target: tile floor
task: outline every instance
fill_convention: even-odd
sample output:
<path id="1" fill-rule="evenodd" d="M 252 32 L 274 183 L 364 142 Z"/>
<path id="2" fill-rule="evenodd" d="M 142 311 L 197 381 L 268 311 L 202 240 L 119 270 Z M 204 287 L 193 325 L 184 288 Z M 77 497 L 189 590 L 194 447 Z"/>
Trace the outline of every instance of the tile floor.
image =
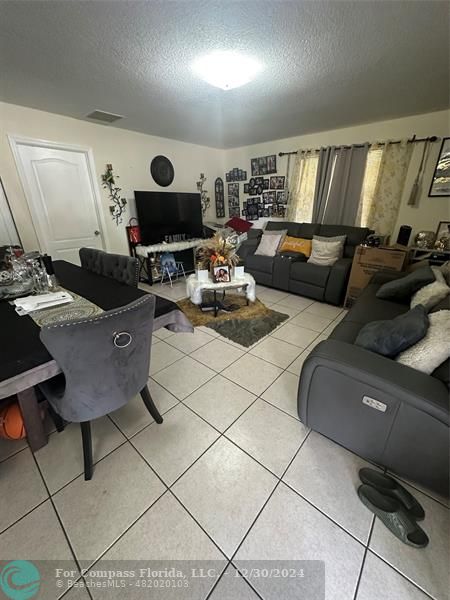
<path id="1" fill-rule="evenodd" d="M 75 569 L 122 559 L 161 559 L 214 561 L 220 578 L 197 581 L 195 586 L 171 596 L 109 590 L 107 598 L 177 597 L 192 600 L 247 600 L 298 597 L 287 582 L 284 591 L 275 593 L 266 580 L 251 579 L 250 583 L 236 571 L 254 560 L 325 560 L 326 600 L 426 599 L 445 600 L 448 596 L 448 511 L 444 500 L 424 490 L 411 489 L 427 511 L 423 526 L 431 540 L 426 550 L 416 550 L 399 543 L 356 498 L 357 472 L 365 461 L 316 433 L 310 431 L 297 419 L 296 396 L 301 365 L 315 344 L 325 338 L 345 313 L 340 309 L 258 285 L 258 297 L 275 310 L 289 314 L 289 320 L 250 349 L 231 342 L 206 327 L 198 327 L 194 334 L 175 334 L 163 329 L 154 334 L 149 385 L 153 396 L 165 418 L 161 427 L 154 423 L 139 398 L 93 425 L 93 441 L 96 464 L 92 482 L 84 483 L 79 429 L 71 424 L 63 434 L 51 433 L 49 444 L 33 456 L 24 442 L 0 441 L 0 559 L 63 559 Z M 75 588 L 66 593 L 47 589 L 45 598 L 65 597 L 69 600 L 86 600 L 106 597 L 96 589 Z M 175 300 L 185 296 L 183 283 L 170 287 L 155 286 L 155 292 Z"/>

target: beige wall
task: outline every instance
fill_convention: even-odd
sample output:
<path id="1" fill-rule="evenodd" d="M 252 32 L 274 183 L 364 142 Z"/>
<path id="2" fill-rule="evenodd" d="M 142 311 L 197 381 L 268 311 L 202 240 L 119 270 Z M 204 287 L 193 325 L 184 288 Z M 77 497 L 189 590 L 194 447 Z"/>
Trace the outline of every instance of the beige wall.
<path id="1" fill-rule="evenodd" d="M 211 207 L 204 220 L 215 220 L 214 191 L 214 179 L 233 167 L 239 167 L 250 173 L 250 158 L 301 148 L 318 147 L 322 145 L 343 144 L 410 137 L 415 134 L 419 137 L 434 135 L 441 137 L 450 135 L 450 111 L 443 111 L 278 140 L 224 151 L 91 123 L 23 107 L 0 103 L 0 172 L 21 237 L 27 250 L 39 247 L 36 236 L 7 137 L 11 134 L 88 147 L 93 150 L 98 182 L 101 193 L 110 251 L 127 252 L 124 225 L 133 212 L 133 189 L 161 190 L 153 181 L 149 172 L 150 161 L 157 154 L 167 155 L 175 166 L 175 180 L 167 190 L 186 192 L 196 191 L 196 181 L 201 171 L 208 179 L 206 187 L 211 198 Z M 428 198 L 428 192 L 440 145 L 435 143 L 429 156 L 421 193 L 417 207 L 407 207 L 407 200 L 420 158 L 421 144 L 416 144 L 394 235 L 401 224 L 410 224 L 414 230 L 427 229 L 435 230 L 440 220 L 450 220 L 450 198 Z M 100 177 L 107 163 L 112 163 L 125 197 L 131 201 L 122 225 L 117 227 L 111 218 L 108 207 L 110 203 L 105 191 L 100 187 Z M 278 159 L 278 174 L 285 174 L 286 158 Z M 241 185 L 241 204 L 243 197 L 243 185 Z"/>
<path id="2" fill-rule="evenodd" d="M 219 150 L 90 123 L 50 113 L 4 103 L 0 103 L 0 172 L 16 223 L 24 245 L 27 250 L 38 248 L 38 242 L 7 137 L 8 134 L 84 146 L 92 149 L 107 229 L 108 250 L 117 252 L 128 253 L 124 227 L 134 209 L 133 190 L 162 190 L 154 182 L 149 171 L 150 162 L 155 155 L 163 154 L 170 158 L 175 170 L 174 182 L 165 191 L 194 192 L 200 172 L 204 172 L 208 179 L 206 186 L 211 196 L 211 208 L 204 220 L 214 216 L 214 179 L 223 173 L 223 152 Z M 112 163 L 115 173 L 120 176 L 119 183 L 124 197 L 132 201 L 124 217 L 124 223 L 117 227 L 109 214 L 109 201 L 105 190 L 101 186 L 101 176 L 107 163 Z"/>
<path id="3" fill-rule="evenodd" d="M 434 135 L 441 137 L 450 136 L 450 110 L 431 113 L 328 131 L 273 141 L 256 145 L 227 150 L 225 154 L 225 171 L 237 167 L 246 170 L 250 173 L 250 158 L 287 151 L 310 148 L 317 148 L 321 146 L 358 143 L 366 141 L 381 141 L 391 139 L 409 138 L 415 133 L 418 138 Z M 416 144 L 407 179 L 396 226 L 394 232 L 394 240 L 401 224 L 410 224 L 414 230 L 427 229 L 435 231 L 440 220 L 450 220 L 450 198 L 428 198 L 428 192 L 440 147 L 440 141 L 433 145 L 428 159 L 419 200 L 415 207 L 407 207 L 407 201 L 420 161 L 422 144 Z M 278 174 L 286 174 L 286 157 L 278 158 Z M 241 189 L 241 204 L 243 198 Z"/>

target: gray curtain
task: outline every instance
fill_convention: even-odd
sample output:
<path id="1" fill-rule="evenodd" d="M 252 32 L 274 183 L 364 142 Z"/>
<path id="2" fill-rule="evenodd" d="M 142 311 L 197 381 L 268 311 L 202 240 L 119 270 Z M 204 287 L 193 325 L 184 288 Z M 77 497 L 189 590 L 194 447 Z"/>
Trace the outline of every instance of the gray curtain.
<path id="1" fill-rule="evenodd" d="M 322 223 L 326 206 L 332 172 L 332 167 L 337 150 L 334 146 L 325 148 L 321 148 L 319 154 L 319 161 L 317 171 L 316 183 L 314 197 L 312 217 L 312 223 Z"/>
<path id="2" fill-rule="evenodd" d="M 313 211 L 313 222 L 353 226 L 355 223 L 361 198 L 361 192 L 369 147 L 368 143 L 362 146 L 354 146 L 347 148 L 338 148 L 332 147 L 322 149 L 319 162 Z"/>

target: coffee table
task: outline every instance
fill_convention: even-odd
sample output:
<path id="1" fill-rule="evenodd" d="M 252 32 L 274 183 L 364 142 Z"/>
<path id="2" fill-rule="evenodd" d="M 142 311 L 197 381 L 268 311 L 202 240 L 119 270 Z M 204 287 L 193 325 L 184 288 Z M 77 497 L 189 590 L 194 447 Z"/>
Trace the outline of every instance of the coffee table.
<path id="1" fill-rule="evenodd" d="M 202 295 L 204 291 L 212 291 L 214 295 L 213 307 L 215 318 L 220 307 L 217 297 L 217 292 L 222 292 L 224 298 L 226 291 L 232 289 L 243 289 L 245 292 L 247 303 L 256 301 L 256 283 L 252 275 L 245 273 L 241 278 L 234 278 L 229 282 L 214 283 L 211 278 L 206 281 L 200 281 L 195 274 L 189 276 L 186 281 L 187 293 L 192 303 L 196 305 L 202 305 Z"/>

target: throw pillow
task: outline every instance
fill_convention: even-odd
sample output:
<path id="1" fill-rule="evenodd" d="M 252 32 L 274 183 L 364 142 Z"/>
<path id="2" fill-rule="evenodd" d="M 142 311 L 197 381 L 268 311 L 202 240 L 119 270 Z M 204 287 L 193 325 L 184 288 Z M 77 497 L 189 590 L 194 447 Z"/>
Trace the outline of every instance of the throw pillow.
<path id="1" fill-rule="evenodd" d="M 281 240 L 281 235 L 266 234 L 263 234 L 256 251 L 255 250 L 255 255 L 274 257 L 276 253 Z"/>
<path id="2" fill-rule="evenodd" d="M 317 239 L 314 235 L 312 242 L 312 251 L 310 257 L 307 262 L 313 264 L 324 266 L 332 266 L 342 257 L 344 241 L 324 241 Z M 329 238 L 321 238 L 324 239 L 331 239 Z"/>
<path id="3" fill-rule="evenodd" d="M 376 297 L 383 299 L 403 300 L 408 299 L 417 291 L 423 287 L 435 281 L 435 275 L 429 266 L 425 266 L 412 272 L 405 276 L 386 283 L 380 287 L 376 293 Z"/>
<path id="4" fill-rule="evenodd" d="M 246 232 L 253 227 L 253 223 L 251 223 L 238 217 L 232 217 L 224 226 L 229 227 L 239 233 L 244 233 Z"/>
<path id="5" fill-rule="evenodd" d="M 400 354 L 396 359 L 396 361 L 416 369 L 425 373 L 430 374 L 448 358 L 450 357 L 450 311 L 443 310 L 429 315 L 429 328 L 424 338 Z"/>
<path id="6" fill-rule="evenodd" d="M 423 338 L 426 334 L 429 325 L 429 321 L 427 313 L 425 309 L 421 304 L 411 310 L 391 320 L 386 320 L 374 321 L 367 324 L 361 329 L 355 341 L 355 344 L 373 352 L 392 358 L 413 345 Z"/>
<path id="7" fill-rule="evenodd" d="M 314 235 L 313 238 L 320 241 L 329 242 L 341 242 L 342 244 L 342 252 L 339 258 L 342 258 L 345 244 L 346 243 L 347 235 L 334 236 L 330 236 L 330 237 L 326 236 Z"/>
<path id="8" fill-rule="evenodd" d="M 411 300 L 411 309 L 418 305 L 422 305 L 426 308 L 427 312 L 435 306 L 448 295 L 450 294 L 450 288 L 445 281 L 444 275 L 439 267 L 431 267 L 436 279 L 434 282 L 423 287 L 415 293 Z"/>
<path id="9" fill-rule="evenodd" d="M 281 253 L 286 252 L 292 252 L 301 253 L 308 257 L 311 255 L 312 244 L 312 240 L 290 236 L 286 236 L 280 250 Z"/>
<path id="10" fill-rule="evenodd" d="M 279 252 L 282 246 L 289 230 L 285 229 L 283 230 L 264 230 L 264 234 L 269 235 L 280 235 L 280 242 L 277 249 L 277 253 Z"/>

